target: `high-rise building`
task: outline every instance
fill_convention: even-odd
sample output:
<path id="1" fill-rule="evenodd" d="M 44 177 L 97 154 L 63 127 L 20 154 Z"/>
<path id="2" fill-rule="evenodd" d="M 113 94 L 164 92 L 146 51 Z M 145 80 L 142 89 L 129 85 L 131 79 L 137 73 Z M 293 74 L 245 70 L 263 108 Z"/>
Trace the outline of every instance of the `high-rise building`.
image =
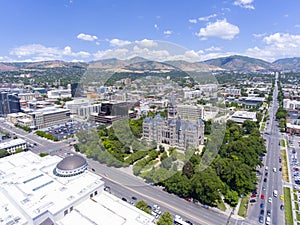
<path id="1" fill-rule="evenodd" d="M 69 86 L 71 86 L 71 93 L 72 97 L 82 97 L 84 94 L 84 90 L 83 85 L 84 84 L 80 83 L 76 82 L 78 83 L 73 83 Z"/>
<path id="2" fill-rule="evenodd" d="M 20 101 L 17 95 L 8 93 L 9 92 L 0 92 L 0 116 L 5 116 L 10 113 L 14 113 L 19 112 L 21 111 L 20 106 Z"/>

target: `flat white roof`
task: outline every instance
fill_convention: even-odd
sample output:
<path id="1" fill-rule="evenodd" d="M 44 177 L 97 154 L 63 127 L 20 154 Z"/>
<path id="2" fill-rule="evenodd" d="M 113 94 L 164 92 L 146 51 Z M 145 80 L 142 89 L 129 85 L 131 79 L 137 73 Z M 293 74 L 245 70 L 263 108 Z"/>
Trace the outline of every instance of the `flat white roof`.
<path id="1" fill-rule="evenodd" d="M 8 140 L 10 141 L 0 143 L 0 149 L 3 149 L 16 146 L 19 145 L 25 144 L 26 142 L 25 140 L 18 138 L 19 139 Z"/>
<path id="2" fill-rule="evenodd" d="M 31 220 L 48 211 L 53 215 L 55 215 L 68 206 L 76 201 L 81 199 L 83 195 L 89 193 L 97 186 L 103 186 L 104 184 L 100 177 L 87 171 L 82 174 L 72 177 L 59 177 L 54 175 L 53 171 L 57 163 L 62 160 L 57 156 L 47 156 L 42 158 L 29 151 L 30 152 L 23 152 L 6 157 L 0 159 L 0 193 L 2 197 L 0 197 L 0 207 L 6 205 L 9 210 L 3 214 L 0 213 L 1 220 L 10 216 L 11 217 L 30 218 Z"/>
<path id="3" fill-rule="evenodd" d="M 106 192 L 100 193 L 102 194 L 89 199 L 78 206 L 68 215 L 58 222 L 59 225 L 68 225 L 79 224 L 92 225 L 96 224 L 101 225 L 106 225 L 110 224 L 117 225 L 154 225 L 153 221 L 154 217 L 140 210 L 134 206 Z"/>
<path id="4" fill-rule="evenodd" d="M 84 173 L 71 177 L 61 177 L 54 175 L 53 171 L 56 166 L 62 159 L 57 156 L 51 156 L 41 157 L 29 151 L 30 152 L 23 152 L 6 157 L 0 159 L 0 222 L 6 224 L 13 221 L 18 221 L 18 224 L 32 224 L 33 218 L 40 218 L 45 213 L 50 213 L 53 215 L 61 214 L 67 208 L 74 207 L 72 211 L 62 217 L 57 218 L 54 224 L 66 225 L 83 224 L 87 225 L 91 224 L 108 225 L 106 224 L 121 225 L 154 225 L 152 216 L 108 193 L 103 191 L 104 183 L 99 176 L 86 170 Z M 98 190 L 98 194 L 91 198 L 89 196 L 94 190 Z"/>

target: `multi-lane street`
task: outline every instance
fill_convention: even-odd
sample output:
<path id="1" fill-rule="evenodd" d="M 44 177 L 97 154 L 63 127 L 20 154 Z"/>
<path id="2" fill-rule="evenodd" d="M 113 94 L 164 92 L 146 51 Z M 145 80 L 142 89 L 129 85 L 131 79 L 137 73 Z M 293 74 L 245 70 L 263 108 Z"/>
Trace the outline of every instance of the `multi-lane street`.
<path id="1" fill-rule="evenodd" d="M 156 204 L 160 206 L 162 212 L 166 211 L 170 212 L 174 215 L 179 215 L 186 220 L 193 222 L 193 224 L 210 225 L 222 225 L 227 223 L 228 216 L 221 212 L 215 209 L 208 209 L 204 208 L 200 205 L 189 202 L 176 196 L 163 191 L 161 187 L 153 186 L 147 184 L 140 178 L 136 177 L 122 169 L 119 169 L 105 166 L 91 159 L 88 159 L 90 170 L 102 176 L 107 186 L 109 186 L 113 194 L 121 198 L 124 197 L 130 201 L 132 196 L 136 196 L 138 200 L 145 200 L 148 204 L 152 205 Z M 60 142 L 55 142 L 55 143 L 39 137 L 31 133 L 28 133 L 18 128 L 2 122 L 1 127 L 2 130 L 11 132 L 31 143 L 36 143 L 36 145 L 30 150 L 38 154 L 42 152 L 44 153 L 55 154 L 61 156 L 65 156 L 70 150 L 68 145 L 68 141 Z"/>
<path id="2" fill-rule="evenodd" d="M 273 100 L 271 105 L 269 109 L 269 118 L 267 121 L 266 133 L 265 131 L 264 137 L 266 141 L 267 153 L 264 160 L 264 166 L 260 170 L 261 174 L 260 179 L 260 184 L 258 185 L 257 202 L 249 205 L 249 211 L 248 217 L 246 221 L 250 224 L 257 224 L 261 215 L 263 219 L 261 223 L 266 224 L 267 218 L 269 215 L 270 219 L 270 224 L 275 225 L 279 225 L 284 224 L 284 212 L 280 209 L 280 205 L 284 202 L 278 197 L 283 194 L 282 182 L 281 165 L 279 158 L 281 157 L 280 148 L 280 139 L 282 136 L 279 131 L 278 124 L 275 120 L 275 116 L 278 108 L 278 100 L 277 102 L 278 88 L 275 84 L 273 95 Z M 278 193 L 276 197 L 274 195 L 274 190 L 277 190 Z M 263 193 L 263 199 L 260 197 Z"/>
<path id="3" fill-rule="evenodd" d="M 145 200 L 148 204 L 153 206 L 155 204 L 160 206 L 162 212 L 166 211 L 170 212 L 174 215 L 179 215 L 183 218 L 197 224 L 207 224 L 211 225 L 216 224 L 226 224 L 229 217 L 222 212 L 215 209 L 210 209 L 204 208 L 200 205 L 189 202 L 174 195 L 166 192 L 160 187 L 154 186 L 147 184 L 140 178 L 134 176 L 125 169 L 119 169 L 105 166 L 93 160 L 88 159 L 90 170 L 102 176 L 107 186 L 109 186 L 112 193 L 121 198 L 125 198 L 133 203 L 139 200 Z M 258 224 L 260 216 L 263 216 L 263 223 L 265 224 L 267 216 L 267 211 L 270 210 L 270 214 L 271 224 L 284 224 L 284 215 L 280 208 L 281 201 L 279 197 L 282 193 L 282 184 L 279 159 L 280 155 L 280 149 L 279 142 L 281 135 L 279 131 L 278 124 L 275 120 L 275 115 L 278 108 L 277 95 L 278 89 L 277 84 L 274 89 L 273 100 L 269 110 L 269 117 L 264 138 L 266 139 L 267 153 L 263 161 L 265 166 L 260 169 L 261 173 L 260 182 L 258 185 L 258 193 L 257 202 L 249 205 L 248 212 L 248 216 L 245 221 L 231 219 L 231 224 Z M 37 144 L 30 150 L 38 154 L 42 152 L 64 156 L 71 150 L 68 145 L 68 141 L 56 142 L 55 143 L 39 137 L 31 133 L 29 133 L 1 121 L 1 129 L 5 131 L 16 133 L 16 135 L 30 143 Z M 278 190 L 278 197 L 273 196 L 273 190 Z M 260 204 L 264 204 L 263 212 L 261 212 Z M 265 195 L 263 199 L 260 198 L 261 194 Z M 132 200 L 133 195 L 138 200 Z"/>

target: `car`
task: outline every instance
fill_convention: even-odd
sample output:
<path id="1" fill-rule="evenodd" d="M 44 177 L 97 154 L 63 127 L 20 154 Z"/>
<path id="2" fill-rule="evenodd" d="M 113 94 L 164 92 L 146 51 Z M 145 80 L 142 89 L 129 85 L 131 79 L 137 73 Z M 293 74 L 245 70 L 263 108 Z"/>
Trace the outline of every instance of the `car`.
<path id="1" fill-rule="evenodd" d="M 255 203 L 256 201 L 256 199 L 250 199 L 250 203 Z"/>
<path id="2" fill-rule="evenodd" d="M 191 202 L 191 199 L 189 198 L 185 198 L 186 201 Z"/>
<path id="3" fill-rule="evenodd" d="M 284 200 L 284 195 L 280 195 L 280 200 Z"/>
<path id="4" fill-rule="evenodd" d="M 190 225 L 192 225 L 194 224 L 190 221 L 188 220 L 184 221 Z"/>
<path id="5" fill-rule="evenodd" d="M 255 198 L 257 195 L 256 194 L 252 194 L 251 197 L 251 198 Z"/>
<path id="6" fill-rule="evenodd" d="M 264 197 L 264 194 L 261 194 L 261 198 L 263 201 Z"/>
<path id="7" fill-rule="evenodd" d="M 268 176 L 268 172 L 265 172 L 265 176 Z"/>
<path id="8" fill-rule="evenodd" d="M 259 222 L 262 223 L 263 223 L 264 218 L 263 218 L 262 214 L 260 217 L 259 215 Z"/>
<path id="9" fill-rule="evenodd" d="M 284 205 L 281 204 L 280 206 L 280 210 L 282 210 L 283 211 L 284 209 Z"/>
<path id="10" fill-rule="evenodd" d="M 132 195 L 132 200 L 137 200 L 137 197 L 133 196 Z"/>
<path id="11" fill-rule="evenodd" d="M 263 178 L 265 179 L 262 181 L 267 182 L 267 178 Z"/>
<path id="12" fill-rule="evenodd" d="M 266 191 L 266 187 L 264 185 L 262 188 L 263 191 Z"/>
<path id="13" fill-rule="evenodd" d="M 260 206 L 261 209 L 264 209 L 264 203 L 261 203 Z"/>
<path id="14" fill-rule="evenodd" d="M 271 216 L 271 210 L 269 208 L 267 211 L 267 216 Z"/>
<path id="15" fill-rule="evenodd" d="M 276 190 L 273 191 L 273 196 L 276 197 L 278 196 L 278 191 Z"/>
<path id="16" fill-rule="evenodd" d="M 270 225 L 271 223 L 271 218 L 268 216 L 267 215 L 266 221 L 266 225 Z"/>
<path id="17" fill-rule="evenodd" d="M 92 171 L 95 172 L 95 170 L 96 169 L 92 168 Z"/>
<path id="18" fill-rule="evenodd" d="M 276 168 L 274 166 L 273 171 L 274 172 L 276 173 Z"/>
<path id="19" fill-rule="evenodd" d="M 127 199 L 123 197 L 122 198 L 123 201 L 127 202 Z"/>
<path id="20" fill-rule="evenodd" d="M 270 203 L 272 203 L 272 198 L 270 196 L 268 199 L 269 204 Z"/>
<path id="21" fill-rule="evenodd" d="M 264 215 L 264 209 L 261 209 L 260 214 L 263 215 Z"/>
<path id="22" fill-rule="evenodd" d="M 265 170 L 268 171 L 268 166 L 267 167 L 266 165 Z"/>

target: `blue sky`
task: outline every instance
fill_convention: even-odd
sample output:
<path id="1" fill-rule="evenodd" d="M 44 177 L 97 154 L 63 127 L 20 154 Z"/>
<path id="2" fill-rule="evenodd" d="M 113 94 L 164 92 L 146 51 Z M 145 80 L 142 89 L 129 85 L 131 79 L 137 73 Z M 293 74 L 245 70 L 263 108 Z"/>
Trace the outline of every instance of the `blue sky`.
<path id="1" fill-rule="evenodd" d="M 273 61 L 280 58 L 300 56 L 300 1 L 294 0 L 185 0 L 82 0 L 0 0 L 0 25 L 1 29 L 0 42 L 0 61 L 35 61 L 48 60 L 87 61 L 120 56 L 124 53 L 127 45 L 133 47 L 138 46 L 134 51 L 145 53 L 151 58 L 170 59 L 169 49 L 154 50 L 150 48 L 157 42 L 165 42 L 181 46 L 186 52 L 181 58 L 192 56 L 194 61 L 198 61 L 223 56 L 238 54 L 259 58 L 269 61 Z"/>

